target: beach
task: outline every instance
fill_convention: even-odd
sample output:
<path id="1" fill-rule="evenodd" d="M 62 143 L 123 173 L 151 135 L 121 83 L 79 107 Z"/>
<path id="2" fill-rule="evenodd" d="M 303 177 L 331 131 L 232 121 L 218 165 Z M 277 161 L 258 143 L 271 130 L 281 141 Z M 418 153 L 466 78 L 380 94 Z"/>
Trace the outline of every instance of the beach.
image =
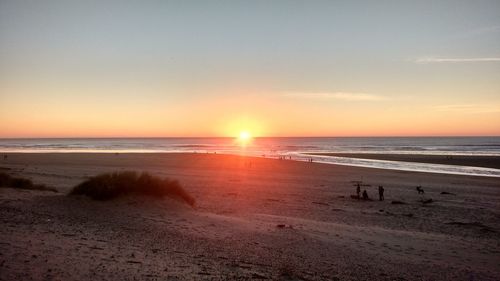
<path id="1" fill-rule="evenodd" d="M 0 171 L 56 188 L 59 192 L 0 188 L 0 280 L 259 280 L 498 280 L 500 255 L 500 180 L 496 178 L 400 171 L 208 153 L 5 153 L 6 157 L 0 160 Z M 146 171 L 157 176 L 177 179 L 196 200 L 194 207 L 167 198 L 129 197 L 108 201 L 95 201 L 85 197 L 66 195 L 72 187 L 94 175 L 115 171 Z M 357 182 L 372 200 L 353 200 Z M 385 187 L 384 201 L 378 201 L 378 186 Z M 426 194 L 418 194 L 415 186 L 421 186 Z M 421 203 L 431 198 L 431 203 Z M 401 157 L 393 160 L 406 161 Z"/>

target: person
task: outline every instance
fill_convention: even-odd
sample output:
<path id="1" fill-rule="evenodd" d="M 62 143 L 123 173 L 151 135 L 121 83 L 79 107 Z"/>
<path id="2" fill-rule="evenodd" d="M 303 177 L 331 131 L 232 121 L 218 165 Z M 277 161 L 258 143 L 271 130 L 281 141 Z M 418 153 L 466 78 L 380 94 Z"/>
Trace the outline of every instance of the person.
<path id="1" fill-rule="evenodd" d="M 356 185 L 356 191 L 358 199 L 360 198 L 360 191 L 361 193 L 360 188 L 360 184 L 359 181 Z"/>
<path id="2" fill-rule="evenodd" d="M 363 198 L 363 200 L 369 200 L 369 198 L 366 190 L 364 190 L 362 194 Z"/>
<path id="3" fill-rule="evenodd" d="M 379 201 L 384 201 L 384 190 L 383 186 L 379 186 L 378 188 L 379 194 Z"/>
<path id="4" fill-rule="evenodd" d="M 419 195 L 420 194 L 424 194 L 425 193 L 423 189 L 422 190 L 422 186 L 417 186 L 416 189 Z"/>

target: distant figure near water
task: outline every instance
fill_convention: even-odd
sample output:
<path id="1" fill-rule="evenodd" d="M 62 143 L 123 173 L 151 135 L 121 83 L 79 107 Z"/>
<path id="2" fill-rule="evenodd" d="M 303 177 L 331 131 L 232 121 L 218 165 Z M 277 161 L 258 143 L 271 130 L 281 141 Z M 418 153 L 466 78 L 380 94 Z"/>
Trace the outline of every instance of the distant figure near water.
<path id="1" fill-rule="evenodd" d="M 378 188 L 379 194 L 379 201 L 384 201 L 384 190 L 383 186 L 379 186 Z"/>
<path id="2" fill-rule="evenodd" d="M 425 193 L 423 189 L 422 190 L 422 186 L 417 186 L 416 189 L 419 195 L 420 194 L 424 194 Z"/>
<path id="3" fill-rule="evenodd" d="M 358 184 L 357 182 L 356 187 L 356 191 L 358 199 L 360 198 L 360 191 L 361 193 L 360 187 L 361 187 L 359 182 Z"/>

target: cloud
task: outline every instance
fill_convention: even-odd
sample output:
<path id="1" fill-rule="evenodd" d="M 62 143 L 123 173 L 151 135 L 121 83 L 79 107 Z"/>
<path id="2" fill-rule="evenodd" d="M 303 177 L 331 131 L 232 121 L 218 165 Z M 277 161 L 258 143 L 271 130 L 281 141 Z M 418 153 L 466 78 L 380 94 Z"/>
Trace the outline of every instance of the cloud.
<path id="1" fill-rule="evenodd" d="M 375 101 L 386 100 L 386 97 L 371 94 L 363 93 L 341 92 L 291 92 L 282 94 L 283 96 L 288 97 L 296 98 L 319 99 L 331 99 L 347 101 Z"/>
<path id="2" fill-rule="evenodd" d="M 415 60 L 415 63 L 421 64 L 436 63 L 470 63 L 489 62 L 500 62 L 500 57 L 495 57 L 473 58 L 444 58 L 430 57 L 426 57 L 424 58 L 420 58 Z"/>
<path id="3" fill-rule="evenodd" d="M 473 104 L 452 104 L 448 105 L 443 105 L 433 106 L 434 110 L 444 112 L 452 112 L 473 113 L 493 113 L 500 112 L 500 106 L 496 105 Z"/>

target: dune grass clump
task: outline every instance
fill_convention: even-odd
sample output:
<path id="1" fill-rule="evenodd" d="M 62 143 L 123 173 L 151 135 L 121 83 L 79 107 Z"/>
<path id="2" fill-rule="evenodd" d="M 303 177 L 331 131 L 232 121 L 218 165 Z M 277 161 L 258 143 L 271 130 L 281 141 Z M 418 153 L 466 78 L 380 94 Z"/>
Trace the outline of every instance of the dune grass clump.
<path id="1" fill-rule="evenodd" d="M 57 189 L 40 184 L 35 184 L 30 180 L 25 178 L 15 177 L 14 177 L 2 172 L 0 172 L 0 187 L 7 187 L 20 189 L 37 190 L 47 191 L 58 192 Z"/>
<path id="2" fill-rule="evenodd" d="M 138 173 L 131 171 L 106 173 L 89 178 L 73 188 L 69 195 L 85 195 L 97 200 L 110 200 L 119 197 L 132 195 L 143 195 L 162 198 L 166 196 L 183 201 L 194 207 L 195 202 L 194 198 L 189 195 L 182 187 L 177 180 L 173 180 L 166 178 L 163 179 L 146 173 Z"/>

